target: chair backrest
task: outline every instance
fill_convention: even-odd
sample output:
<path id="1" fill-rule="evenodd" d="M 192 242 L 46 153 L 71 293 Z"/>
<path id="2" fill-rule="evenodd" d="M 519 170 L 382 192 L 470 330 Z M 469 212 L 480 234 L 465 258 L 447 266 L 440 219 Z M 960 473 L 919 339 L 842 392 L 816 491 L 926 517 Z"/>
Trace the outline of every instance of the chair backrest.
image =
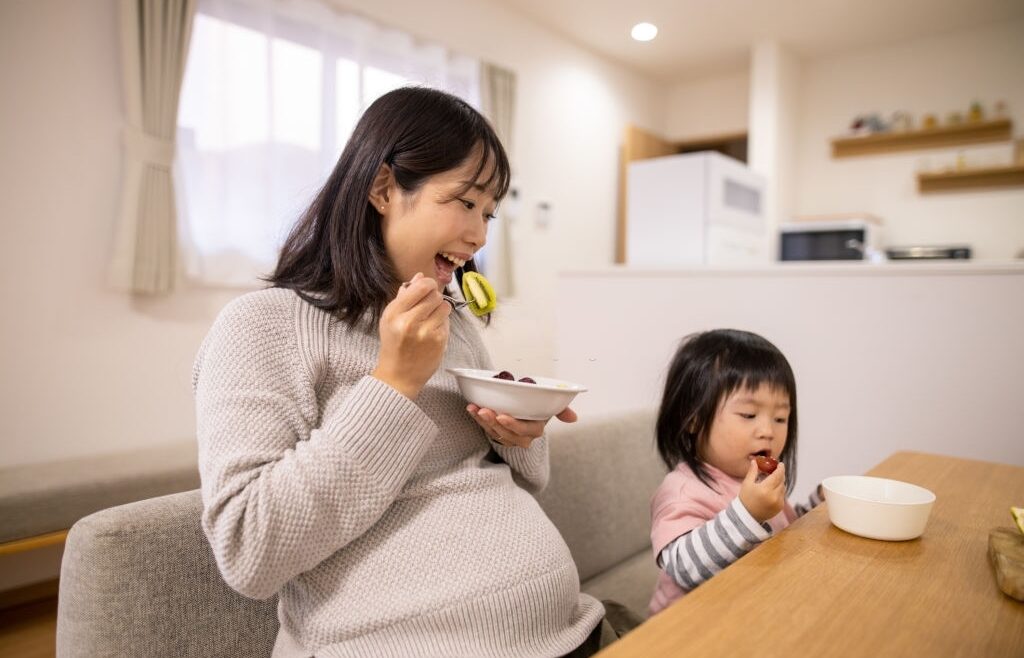
<path id="1" fill-rule="evenodd" d="M 649 507 L 650 497 L 665 475 L 666 469 L 657 454 L 654 439 L 655 411 L 649 409 L 590 418 L 571 424 L 563 424 L 555 420 L 548 424 L 551 465 L 550 484 L 536 498 L 565 539 L 576 563 L 581 581 L 585 581 L 648 548 L 650 544 Z"/>
<path id="2" fill-rule="evenodd" d="M 234 592 L 224 583 L 199 523 L 202 505 L 198 489 L 114 507 L 91 515 L 76 522 L 68 535 L 62 565 L 58 607 L 57 654 L 60 658 L 91 657 L 209 658 L 223 656 L 270 656 L 277 632 L 276 597 L 265 601 L 250 600 Z"/>
<path id="3" fill-rule="evenodd" d="M 277 632 L 276 597 L 265 601 L 253 601 L 234 592 L 224 583 L 200 524 L 202 504 L 198 489 L 127 504 L 97 512 L 76 522 L 68 535 L 62 564 L 58 610 L 57 649 L 58 658 L 92 657 L 211 658 L 222 656 L 270 656 Z M 649 546 L 649 497 L 665 474 L 653 444 L 654 412 L 640 411 L 567 424 L 550 423 L 551 480 L 537 500 L 565 538 L 584 581 L 624 561 Z"/>

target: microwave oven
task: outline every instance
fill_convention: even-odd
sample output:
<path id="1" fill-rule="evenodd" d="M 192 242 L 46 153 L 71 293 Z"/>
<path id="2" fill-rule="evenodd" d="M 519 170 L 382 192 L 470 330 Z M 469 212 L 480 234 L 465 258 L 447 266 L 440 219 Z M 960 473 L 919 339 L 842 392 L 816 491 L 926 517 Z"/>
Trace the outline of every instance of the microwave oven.
<path id="1" fill-rule="evenodd" d="M 785 261 L 856 260 L 870 260 L 880 255 L 880 226 L 870 219 L 845 219 L 838 220 L 804 221 L 787 223 L 780 225 L 780 260 Z"/>

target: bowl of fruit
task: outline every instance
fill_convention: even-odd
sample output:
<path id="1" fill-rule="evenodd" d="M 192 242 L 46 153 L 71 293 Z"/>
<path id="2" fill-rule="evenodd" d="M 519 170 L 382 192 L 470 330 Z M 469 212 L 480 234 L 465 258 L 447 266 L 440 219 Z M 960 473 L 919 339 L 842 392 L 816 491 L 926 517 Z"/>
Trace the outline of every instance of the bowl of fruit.
<path id="1" fill-rule="evenodd" d="M 461 393 L 467 401 L 480 407 L 485 408 L 523 420 L 545 420 L 563 411 L 579 393 L 587 391 L 585 387 L 569 382 L 550 378 L 523 376 L 518 378 L 508 371 L 502 371 L 460 368 L 448 368 L 447 371 L 455 376 Z"/>
<path id="2" fill-rule="evenodd" d="M 850 533 L 869 538 L 892 541 L 901 541 L 913 539 L 923 534 L 936 496 L 929 490 L 919 486 L 901 481 L 875 477 L 847 475 L 826 478 L 822 483 L 829 516 L 833 525 Z"/>

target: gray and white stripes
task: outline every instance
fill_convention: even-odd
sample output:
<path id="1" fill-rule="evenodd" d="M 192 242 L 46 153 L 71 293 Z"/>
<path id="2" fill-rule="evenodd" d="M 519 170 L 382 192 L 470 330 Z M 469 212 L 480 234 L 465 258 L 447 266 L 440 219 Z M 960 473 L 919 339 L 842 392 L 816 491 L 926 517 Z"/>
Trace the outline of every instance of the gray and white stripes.
<path id="1" fill-rule="evenodd" d="M 724 510 L 708 521 L 669 543 L 659 554 L 659 564 L 685 592 L 689 592 L 750 551 L 759 543 L 773 535 L 769 523 L 758 523 L 750 514 L 737 496 Z M 797 505 L 794 509 L 798 517 L 809 511 L 823 501 L 816 489 L 806 505 Z"/>
<path id="2" fill-rule="evenodd" d="M 757 544 L 771 536 L 770 526 L 766 523 L 760 524 L 750 514 L 737 497 L 725 509 L 710 520 L 667 545 L 660 553 L 659 561 L 663 569 L 687 592 L 692 590 L 747 553 Z"/>

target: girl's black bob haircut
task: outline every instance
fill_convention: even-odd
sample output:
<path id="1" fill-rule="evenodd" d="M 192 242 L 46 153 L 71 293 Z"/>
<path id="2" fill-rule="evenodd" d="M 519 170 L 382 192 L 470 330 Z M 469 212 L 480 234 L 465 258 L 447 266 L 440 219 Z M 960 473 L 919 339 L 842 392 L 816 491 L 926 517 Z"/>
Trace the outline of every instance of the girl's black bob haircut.
<path id="1" fill-rule="evenodd" d="M 481 184 L 498 203 L 509 188 L 510 166 L 506 153 L 490 123 L 464 100 L 450 94 L 425 87 L 404 87 L 383 95 L 369 106 L 358 122 L 333 171 L 285 240 L 275 270 L 265 280 L 275 287 L 293 289 L 310 304 L 331 312 L 351 326 L 369 311 L 375 325 L 400 282 L 386 253 L 379 211 L 369 201 L 371 186 L 382 164 L 390 167 L 397 184 L 406 192 L 415 192 L 432 176 L 451 170 L 476 158 L 476 175 L 459 194 Z M 464 271 L 476 271 L 472 259 L 465 264 Z"/>
<path id="2" fill-rule="evenodd" d="M 729 395 L 740 389 L 755 390 L 763 384 L 784 391 L 789 397 L 790 411 L 786 444 L 780 456 L 787 469 L 787 491 L 791 491 L 796 481 L 796 463 L 798 426 L 796 386 L 792 368 L 781 351 L 763 337 L 750 332 L 731 329 L 720 329 L 689 335 L 683 339 L 669 367 L 663 396 L 656 423 L 656 441 L 660 456 L 670 470 L 685 462 L 699 479 L 713 489 L 710 477 L 698 456 L 703 442 L 707 440 L 712 423 L 720 406 Z"/>

